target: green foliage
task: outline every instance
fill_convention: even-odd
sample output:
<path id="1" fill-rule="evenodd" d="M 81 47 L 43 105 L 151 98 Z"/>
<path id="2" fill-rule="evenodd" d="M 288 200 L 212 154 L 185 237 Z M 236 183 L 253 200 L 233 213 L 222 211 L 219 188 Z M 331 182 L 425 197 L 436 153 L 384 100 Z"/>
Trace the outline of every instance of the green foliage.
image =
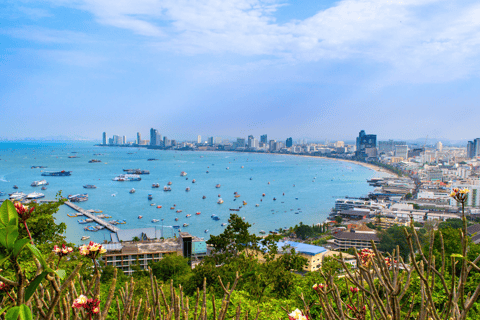
<path id="1" fill-rule="evenodd" d="M 443 222 L 439 223 L 438 228 L 439 229 L 448 229 L 446 228 L 460 229 L 464 226 L 463 225 L 462 219 L 454 218 L 450 218 Z"/>
<path id="2" fill-rule="evenodd" d="M 185 282 L 192 273 L 191 268 L 188 263 L 188 259 L 176 254 L 170 254 L 162 256 L 164 257 L 159 261 L 151 263 L 150 266 L 154 275 L 160 280 L 164 282 L 167 282 L 172 279 L 174 280 L 174 285 L 176 286 L 180 283 Z"/>
<path id="3" fill-rule="evenodd" d="M 395 225 L 389 228 L 378 232 L 378 237 L 380 238 L 380 242 L 378 246 L 378 249 L 383 252 L 388 252 L 392 253 L 396 249 L 397 245 L 399 246 L 400 254 L 405 261 L 406 261 L 410 253 L 410 249 L 407 242 L 404 231 L 406 227 Z M 421 243 L 424 243 L 424 238 L 425 230 L 421 229 L 418 233 L 419 233 L 419 239 Z"/>

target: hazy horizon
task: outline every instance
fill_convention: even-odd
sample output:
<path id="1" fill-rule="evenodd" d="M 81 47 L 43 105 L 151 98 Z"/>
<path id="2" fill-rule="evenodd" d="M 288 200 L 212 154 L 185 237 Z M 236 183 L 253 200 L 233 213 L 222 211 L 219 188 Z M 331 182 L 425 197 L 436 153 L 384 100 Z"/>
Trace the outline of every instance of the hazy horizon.
<path id="1" fill-rule="evenodd" d="M 451 2 L 428 0 L 390 2 L 369 0 L 313 1 L 238 0 L 176 1 L 47 0 L 43 1 L 7 1 L 0 4 L 2 23 L 0 31 L 0 105 L 2 117 L 0 139 L 19 139 L 63 136 L 72 139 L 82 138 L 99 140 L 103 131 L 133 140 L 137 131 L 147 140 L 150 127 L 172 139 L 192 140 L 197 136 L 242 137 L 265 134 L 274 139 L 306 138 L 312 141 L 337 140 L 354 140 L 360 130 L 377 135 L 377 140 L 426 138 L 465 141 L 478 137 L 480 48 L 480 3 L 473 1 Z"/>

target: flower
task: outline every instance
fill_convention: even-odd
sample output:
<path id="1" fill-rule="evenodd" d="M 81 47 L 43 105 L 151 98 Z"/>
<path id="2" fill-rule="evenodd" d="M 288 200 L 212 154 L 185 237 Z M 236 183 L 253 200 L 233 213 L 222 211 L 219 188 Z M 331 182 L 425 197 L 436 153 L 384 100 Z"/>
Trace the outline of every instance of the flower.
<path id="1" fill-rule="evenodd" d="M 307 316 L 306 316 L 297 308 L 289 314 L 288 313 L 289 320 L 309 320 Z"/>
<path id="2" fill-rule="evenodd" d="M 385 262 L 387 266 L 387 267 L 391 267 L 392 263 L 393 261 L 393 263 L 397 263 L 397 261 L 388 257 L 385 258 Z"/>
<path id="3" fill-rule="evenodd" d="M 17 201 L 17 202 L 14 203 L 15 208 L 19 217 L 20 220 L 23 224 L 31 215 L 31 214 L 35 208 L 33 207 L 29 208 L 28 206 L 25 206 L 21 203 Z"/>
<path id="4" fill-rule="evenodd" d="M 359 291 L 359 288 L 355 287 L 350 287 L 350 291 L 355 294 L 356 293 Z"/>
<path id="5" fill-rule="evenodd" d="M 100 309 L 99 311 L 100 300 L 96 299 L 87 299 L 87 297 L 83 295 L 81 295 L 76 299 L 74 301 L 72 307 L 75 308 L 84 308 L 86 312 L 90 315 L 99 313 Z"/>
<path id="6" fill-rule="evenodd" d="M 450 192 L 450 197 L 454 198 L 457 202 L 465 203 L 467 199 L 467 194 L 471 191 L 467 188 L 460 189 L 458 188 L 453 188 L 451 194 Z"/>
<path id="7" fill-rule="evenodd" d="M 106 252 L 106 250 L 101 244 L 95 243 L 91 240 L 88 245 L 83 245 L 79 247 L 79 251 L 81 255 L 94 259 L 100 254 L 102 254 Z"/>
<path id="8" fill-rule="evenodd" d="M 314 284 L 312 287 L 314 290 L 318 292 L 318 291 L 322 290 L 328 286 L 325 284 Z"/>
<path id="9" fill-rule="evenodd" d="M 6 291 L 8 289 L 8 285 L 1 281 L 0 282 L 0 291 Z"/>
<path id="10" fill-rule="evenodd" d="M 365 248 L 360 251 L 359 255 L 362 265 L 367 266 L 369 266 L 371 262 L 371 261 L 375 255 L 375 254 L 373 251 L 373 250 Z"/>
<path id="11" fill-rule="evenodd" d="M 54 246 L 53 251 L 60 257 L 62 257 L 69 254 L 69 253 L 73 252 L 73 248 L 69 247 L 66 247 L 65 244 L 62 244 L 62 247 L 58 247 L 57 245 Z"/>

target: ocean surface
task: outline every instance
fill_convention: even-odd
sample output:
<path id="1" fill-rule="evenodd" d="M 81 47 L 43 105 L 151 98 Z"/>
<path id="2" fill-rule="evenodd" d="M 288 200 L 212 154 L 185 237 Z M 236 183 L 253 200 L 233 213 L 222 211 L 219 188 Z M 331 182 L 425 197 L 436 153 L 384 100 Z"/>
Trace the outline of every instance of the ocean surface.
<path id="1" fill-rule="evenodd" d="M 236 213 L 252 225 L 251 232 L 268 231 L 293 226 L 302 222 L 306 224 L 321 223 L 326 219 L 337 198 L 347 196 L 354 197 L 367 195 L 372 189 L 365 180 L 374 177 L 383 177 L 388 175 L 353 163 L 299 156 L 247 153 L 173 151 L 149 150 L 144 148 L 100 147 L 88 142 L 1 142 L 0 147 L 0 192 L 13 193 L 15 184 L 25 193 L 36 191 L 45 193 L 45 199 L 53 199 L 60 189 L 63 196 L 88 192 L 89 201 L 77 203 L 82 208 L 99 210 L 115 219 L 126 219 L 127 223 L 116 227 L 123 228 L 155 227 L 163 229 L 166 237 L 171 236 L 177 231 L 170 226 L 179 225 L 181 230 L 208 239 L 210 235 L 217 235 L 222 232 L 231 212 L 229 208 L 242 208 Z M 110 240 L 110 231 L 87 232 L 77 221 L 83 217 L 70 218 L 66 215 L 75 211 L 66 206 L 62 206 L 56 216 L 57 221 L 67 223 L 67 240 L 79 244 L 83 235 L 87 235 L 96 241 Z M 120 182 L 111 180 L 129 168 L 149 170 L 151 174 L 141 175 L 142 181 Z M 72 175 L 67 177 L 41 177 L 41 171 L 72 171 Z M 33 181 L 45 179 L 49 182 L 46 190 L 29 186 Z M 164 192 L 162 188 L 172 181 L 172 192 Z M 83 189 L 85 184 L 94 184 L 98 189 Z M 221 218 L 217 222 L 211 219 L 212 213 Z M 47 169 L 32 169 L 31 166 L 47 166 Z M 100 163 L 87 163 L 92 159 L 100 159 Z M 152 183 L 159 183 L 161 188 L 153 189 Z M 224 200 L 224 204 L 216 204 L 220 196 Z M 128 193 L 131 188 L 137 189 L 135 194 Z M 150 202 L 147 198 L 149 193 L 154 195 Z M 187 172 L 187 176 L 181 177 L 181 171 Z M 152 219 L 159 219 L 159 223 L 151 223 Z M 234 191 L 241 196 L 235 199 Z M 155 161 L 146 161 L 151 158 L 159 159 Z M 183 227 L 183 223 L 188 223 L 189 227 Z M 5 194 L 1 199 L 8 198 Z"/>

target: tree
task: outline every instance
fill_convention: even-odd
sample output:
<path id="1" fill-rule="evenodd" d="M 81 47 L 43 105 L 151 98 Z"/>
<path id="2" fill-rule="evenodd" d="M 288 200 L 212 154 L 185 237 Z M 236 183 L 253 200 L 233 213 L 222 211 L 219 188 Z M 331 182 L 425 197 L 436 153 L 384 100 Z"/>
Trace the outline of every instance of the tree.
<path id="1" fill-rule="evenodd" d="M 336 217 L 335 215 L 335 222 L 338 224 L 342 223 L 343 219 L 342 217 L 337 215 Z"/>
<path id="2" fill-rule="evenodd" d="M 439 229 L 445 229 L 450 228 L 457 229 L 461 229 L 463 225 L 463 223 L 461 219 L 451 218 L 443 222 L 439 223 L 438 228 Z"/>
<path id="3" fill-rule="evenodd" d="M 387 229 L 378 232 L 378 237 L 380 238 L 380 242 L 378 246 L 378 249 L 383 252 L 392 252 L 396 249 L 397 245 L 399 246 L 400 254 L 405 261 L 410 253 L 410 249 L 405 236 L 404 230 L 406 227 L 395 225 Z M 424 239 L 425 230 L 421 229 L 418 233 L 421 242 L 423 243 Z"/>
<path id="4" fill-rule="evenodd" d="M 176 254 L 170 254 L 164 255 L 161 260 L 156 262 L 150 263 L 150 267 L 154 275 L 160 280 L 166 282 L 171 279 L 173 279 L 175 284 L 180 279 L 187 275 L 191 274 L 191 269 L 188 263 L 188 259 Z"/>
<path id="5" fill-rule="evenodd" d="M 412 193 L 408 192 L 410 193 L 408 193 L 405 195 L 405 199 L 410 200 L 408 199 L 412 199 L 413 196 Z"/>
<path id="6" fill-rule="evenodd" d="M 136 236 L 135 235 L 132 239 L 133 242 L 136 242 L 140 241 L 140 238 Z"/>
<path id="7" fill-rule="evenodd" d="M 315 233 L 311 227 L 307 225 L 302 224 L 297 228 L 295 230 L 295 234 L 296 234 L 298 238 L 300 238 L 304 240 L 315 235 Z"/>

